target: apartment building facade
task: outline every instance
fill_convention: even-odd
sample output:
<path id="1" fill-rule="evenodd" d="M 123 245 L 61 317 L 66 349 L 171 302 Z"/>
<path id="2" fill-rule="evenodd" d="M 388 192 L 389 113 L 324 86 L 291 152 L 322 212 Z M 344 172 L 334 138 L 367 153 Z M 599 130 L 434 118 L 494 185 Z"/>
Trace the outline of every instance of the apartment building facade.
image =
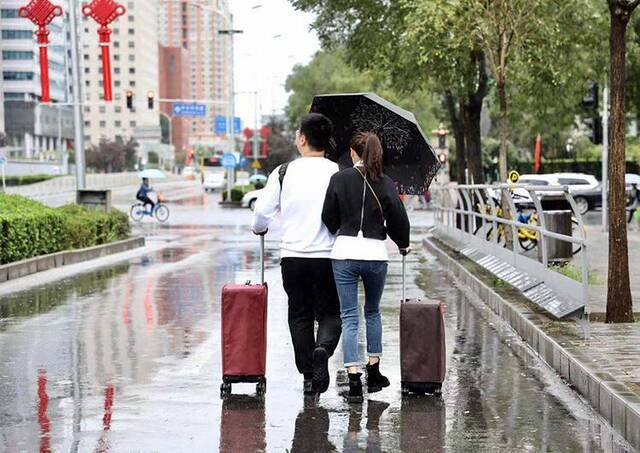
<path id="1" fill-rule="evenodd" d="M 126 14 L 116 19 L 112 24 L 111 47 L 111 61 L 114 98 L 112 102 L 104 102 L 102 62 L 96 23 L 90 18 L 82 16 L 81 25 L 81 73 L 84 102 L 83 111 L 85 140 L 88 144 L 97 145 L 104 140 L 110 141 L 121 137 L 125 142 L 132 138 L 141 145 L 159 144 L 161 139 L 159 102 L 154 102 L 153 108 L 148 108 L 148 95 L 152 94 L 157 99 L 159 92 L 159 77 L 158 26 L 156 12 L 159 0 L 136 0 L 122 3 L 128 8 Z M 126 103 L 126 91 L 133 92 L 133 109 L 128 109 Z"/>
<path id="2" fill-rule="evenodd" d="M 200 146 L 213 146 L 222 147 L 225 142 L 223 137 L 215 135 L 215 116 L 229 116 L 229 102 L 232 98 L 231 91 L 232 65 L 232 35 L 220 35 L 218 31 L 232 28 L 232 18 L 227 0 L 160 0 L 159 17 L 159 42 L 161 46 L 172 47 L 182 47 L 188 51 L 190 63 L 189 80 L 192 98 L 207 102 L 207 113 L 205 117 L 189 119 L 188 142 L 192 148 Z"/>
<path id="3" fill-rule="evenodd" d="M 1 115 L 0 130 L 6 132 L 9 143 L 15 151 L 13 157 L 38 158 L 42 160 L 59 160 L 70 144 L 73 137 L 72 128 L 72 113 L 69 107 L 56 106 L 55 103 L 65 103 L 69 101 L 68 2 L 64 0 L 56 2 L 65 10 L 65 15 L 54 19 L 49 28 L 49 73 L 51 98 L 54 104 L 44 105 L 39 103 L 42 94 L 41 90 L 38 45 L 34 35 L 35 27 L 29 20 L 19 17 L 18 8 L 25 5 L 23 1 L 13 0 L 3 0 L 0 6 L 0 63 L 1 67 L 0 92 Z"/>

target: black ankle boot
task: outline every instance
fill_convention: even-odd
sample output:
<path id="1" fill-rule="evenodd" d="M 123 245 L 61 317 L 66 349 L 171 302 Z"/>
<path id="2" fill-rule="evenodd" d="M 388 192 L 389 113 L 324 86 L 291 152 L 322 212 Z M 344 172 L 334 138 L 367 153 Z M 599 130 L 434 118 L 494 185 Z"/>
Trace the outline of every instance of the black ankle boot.
<path id="1" fill-rule="evenodd" d="M 388 379 L 380 373 L 379 368 L 380 361 L 372 365 L 367 364 L 366 367 L 367 393 L 373 393 L 378 392 L 382 390 L 382 388 L 388 387 L 390 383 Z"/>
<path id="2" fill-rule="evenodd" d="M 361 379 L 362 373 L 349 373 L 349 392 L 347 398 L 349 402 L 354 403 L 363 403 L 363 392 L 362 383 Z"/>

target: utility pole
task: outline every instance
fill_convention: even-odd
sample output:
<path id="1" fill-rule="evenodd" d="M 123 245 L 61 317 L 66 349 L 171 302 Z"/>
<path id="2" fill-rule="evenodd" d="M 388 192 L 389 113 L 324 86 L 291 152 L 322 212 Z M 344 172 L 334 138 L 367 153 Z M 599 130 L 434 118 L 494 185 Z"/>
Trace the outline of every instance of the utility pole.
<path id="1" fill-rule="evenodd" d="M 257 161 L 259 152 L 258 133 L 259 128 L 258 111 L 258 91 L 254 91 L 254 123 L 253 146 L 253 157 L 254 161 Z M 258 174 L 258 169 L 254 169 L 254 174 Z"/>
<path id="2" fill-rule="evenodd" d="M 603 142 L 602 169 L 602 231 L 607 233 L 608 229 L 608 159 L 609 137 L 609 90 L 606 80 L 605 82 L 603 92 L 602 130 L 603 134 L 602 140 Z"/>
<path id="3" fill-rule="evenodd" d="M 72 70 L 72 90 L 73 98 L 74 132 L 75 159 L 76 171 L 76 188 L 77 190 L 86 188 L 85 161 L 84 140 L 84 126 L 82 112 L 81 84 L 80 77 L 80 60 L 78 38 L 77 3 L 76 0 L 69 0 L 69 17 L 71 48 Z"/>

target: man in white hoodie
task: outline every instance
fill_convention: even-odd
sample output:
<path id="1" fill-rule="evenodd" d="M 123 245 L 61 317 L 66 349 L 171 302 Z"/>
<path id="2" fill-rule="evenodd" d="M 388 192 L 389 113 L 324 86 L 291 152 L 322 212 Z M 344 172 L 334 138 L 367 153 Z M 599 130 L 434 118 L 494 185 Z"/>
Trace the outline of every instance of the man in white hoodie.
<path id="1" fill-rule="evenodd" d="M 325 158 L 325 151 L 329 146 L 334 126 L 328 118 L 320 114 L 308 114 L 302 120 L 296 135 L 296 145 L 301 157 L 274 170 L 269 177 L 266 187 L 256 202 L 252 230 L 257 234 L 266 234 L 270 222 L 279 214 L 282 229 L 281 252 L 281 266 L 284 288 L 288 296 L 288 321 L 294 348 L 296 366 L 304 378 L 304 393 L 309 394 L 325 392 L 329 385 L 328 360 L 337 346 L 341 333 L 340 304 L 335 284 L 330 257 L 334 239 L 322 222 L 321 216 L 326 192 L 331 176 L 340 169 L 337 164 Z M 318 321 L 317 339 L 314 333 L 314 325 Z"/>

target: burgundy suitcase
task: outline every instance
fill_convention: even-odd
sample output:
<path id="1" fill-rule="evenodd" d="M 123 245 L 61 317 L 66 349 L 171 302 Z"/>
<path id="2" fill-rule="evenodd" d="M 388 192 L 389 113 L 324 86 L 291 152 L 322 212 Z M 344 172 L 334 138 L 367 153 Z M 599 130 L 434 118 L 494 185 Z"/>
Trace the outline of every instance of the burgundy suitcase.
<path id="1" fill-rule="evenodd" d="M 264 236 L 261 236 L 260 262 L 261 268 L 262 284 L 252 285 L 249 281 L 245 284 L 233 284 L 225 285 L 222 290 L 221 316 L 222 324 L 221 332 L 223 380 L 221 387 L 221 398 L 231 393 L 233 383 L 256 383 L 257 394 L 261 396 L 266 392 L 266 378 L 267 308 L 268 289 L 264 279 Z"/>
<path id="2" fill-rule="evenodd" d="M 400 317 L 400 344 L 401 378 L 402 393 L 431 394 L 441 392 L 441 387 L 445 377 L 446 369 L 446 358 L 444 316 L 444 305 L 440 302 L 427 299 L 405 299 L 405 259 L 403 256 L 402 273 L 402 299 Z"/>

